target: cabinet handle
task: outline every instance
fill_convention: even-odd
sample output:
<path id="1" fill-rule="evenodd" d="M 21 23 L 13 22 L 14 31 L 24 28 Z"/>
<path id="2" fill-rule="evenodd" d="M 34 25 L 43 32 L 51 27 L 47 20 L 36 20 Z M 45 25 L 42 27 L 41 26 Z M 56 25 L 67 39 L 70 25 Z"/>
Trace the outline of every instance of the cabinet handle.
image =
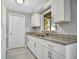
<path id="1" fill-rule="evenodd" d="M 48 58 L 50 58 L 50 53 L 49 55 L 50 52 L 48 50 Z"/>
<path id="2" fill-rule="evenodd" d="M 50 52 L 50 59 L 52 59 L 52 52 Z"/>
<path id="3" fill-rule="evenodd" d="M 52 52 L 48 51 L 48 58 L 52 59 Z"/>
<path id="4" fill-rule="evenodd" d="M 27 39 L 28 41 L 29 44 L 29 39 Z"/>
<path id="5" fill-rule="evenodd" d="M 52 47 L 53 47 L 55 46 L 49 45 L 47 46 Z"/>
<path id="6" fill-rule="evenodd" d="M 36 43 L 34 43 L 34 47 L 36 47 Z"/>
<path id="7" fill-rule="evenodd" d="M 13 33 L 10 33 L 11 36 Z"/>

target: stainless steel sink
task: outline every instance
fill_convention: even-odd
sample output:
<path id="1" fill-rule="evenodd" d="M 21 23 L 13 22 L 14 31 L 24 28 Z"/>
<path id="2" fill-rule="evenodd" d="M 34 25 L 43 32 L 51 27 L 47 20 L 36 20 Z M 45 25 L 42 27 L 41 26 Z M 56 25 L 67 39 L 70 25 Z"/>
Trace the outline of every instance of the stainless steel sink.
<path id="1" fill-rule="evenodd" d="M 40 34 L 42 35 L 37 35 L 35 36 L 44 37 L 48 37 L 50 35 L 46 34 Z"/>

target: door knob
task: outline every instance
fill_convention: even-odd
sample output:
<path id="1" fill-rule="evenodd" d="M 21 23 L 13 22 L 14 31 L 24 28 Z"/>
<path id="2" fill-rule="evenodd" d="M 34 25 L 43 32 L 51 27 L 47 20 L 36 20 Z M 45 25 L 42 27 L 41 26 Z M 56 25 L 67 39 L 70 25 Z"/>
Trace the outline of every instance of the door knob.
<path id="1" fill-rule="evenodd" d="M 12 35 L 12 33 L 9 34 Z"/>

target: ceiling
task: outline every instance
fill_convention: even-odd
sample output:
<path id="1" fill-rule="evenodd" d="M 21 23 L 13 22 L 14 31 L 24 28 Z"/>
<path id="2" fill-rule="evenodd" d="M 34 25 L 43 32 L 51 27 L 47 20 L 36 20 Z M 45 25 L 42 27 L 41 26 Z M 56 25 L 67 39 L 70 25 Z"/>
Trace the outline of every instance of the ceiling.
<path id="1" fill-rule="evenodd" d="M 28 2 L 27 4 L 27 0 L 24 0 L 26 1 L 22 4 L 17 4 L 15 0 L 4 0 L 6 8 L 13 11 L 25 13 L 31 14 L 29 13 L 34 13 L 36 9 L 37 9 L 41 6 L 43 5 L 48 1 L 50 0 L 28 0 Z"/>

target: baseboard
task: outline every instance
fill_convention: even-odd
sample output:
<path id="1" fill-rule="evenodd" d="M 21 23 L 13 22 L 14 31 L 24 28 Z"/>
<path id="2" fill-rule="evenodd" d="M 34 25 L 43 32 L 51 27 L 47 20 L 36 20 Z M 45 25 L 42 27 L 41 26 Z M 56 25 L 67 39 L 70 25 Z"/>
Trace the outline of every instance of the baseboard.
<path id="1" fill-rule="evenodd" d="M 16 47 L 14 48 L 8 49 L 8 51 L 17 49 L 24 48 L 26 47 Z"/>

